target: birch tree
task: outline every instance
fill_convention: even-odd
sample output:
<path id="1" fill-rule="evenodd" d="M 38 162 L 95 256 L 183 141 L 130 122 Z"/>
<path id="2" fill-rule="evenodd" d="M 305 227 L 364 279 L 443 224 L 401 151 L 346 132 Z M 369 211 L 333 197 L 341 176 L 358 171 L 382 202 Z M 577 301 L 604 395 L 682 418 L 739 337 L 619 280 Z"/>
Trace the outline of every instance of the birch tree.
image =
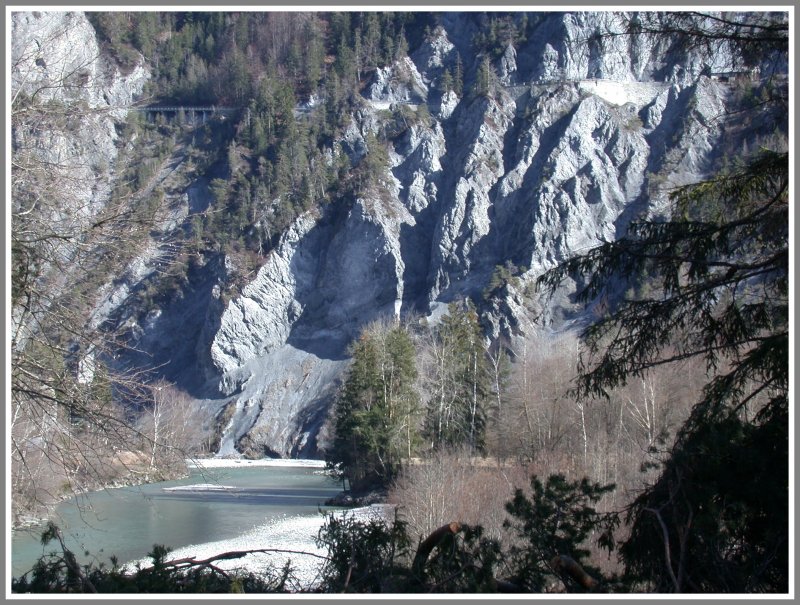
<path id="1" fill-rule="evenodd" d="M 483 340 L 476 311 L 470 303 L 464 302 L 460 304 L 450 303 L 447 314 L 433 330 L 432 353 L 436 362 L 427 366 L 434 373 L 428 379 L 435 392 L 428 404 L 426 423 L 426 433 L 434 447 L 466 444 L 472 451 L 481 452 L 485 446 L 486 417 L 488 404 L 491 398 L 491 377 L 488 369 Z"/>

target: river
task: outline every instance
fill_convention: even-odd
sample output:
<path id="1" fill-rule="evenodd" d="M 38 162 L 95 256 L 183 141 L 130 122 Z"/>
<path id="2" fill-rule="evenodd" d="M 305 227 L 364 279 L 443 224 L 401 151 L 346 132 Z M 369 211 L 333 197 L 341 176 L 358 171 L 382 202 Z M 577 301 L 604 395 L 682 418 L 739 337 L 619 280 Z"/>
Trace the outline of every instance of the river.
<path id="1" fill-rule="evenodd" d="M 109 557 L 115 554 L 120 563 L 143 559 L 156 543 L 176 549 L 176 553 L 191 545 L 204 554 L 215 547 L 223 549 L 231 543 L 240 549 L 242 540 L 252 542 L 254 538 L 268 540 L 271 533 L 268 528 L 284 524 L 284 531 L 297 532 L 294 528 L 287 529 L 286 523 L 304 517 L 306 533 L 315 533 L 313 516 L 321 521 L 320 509 L 325 509 L 324 501 L 341 490 L 341 484 L 322 472 L 320 467 L 310 462 L 293 466 L 265 466 L 245 465 L 217 468 L 192 469 L 188 477 L 178 480 L 95 492 L 61 503 L 52 520 L 62 529 L 67 547 L 72 549 L 81 562 L 93 560 L 110 565 Z M 12 532 L 12 575 L 16 577 L 30 570 L 34 562 L 44 553 L 58 550 L 57 541 L 42 547 L 39 539 L 42 529 Z M 271 544 L 251 544 L 249 548 L 277 547 Z M 301 536 L 307 543 L 309 536 Z"/>

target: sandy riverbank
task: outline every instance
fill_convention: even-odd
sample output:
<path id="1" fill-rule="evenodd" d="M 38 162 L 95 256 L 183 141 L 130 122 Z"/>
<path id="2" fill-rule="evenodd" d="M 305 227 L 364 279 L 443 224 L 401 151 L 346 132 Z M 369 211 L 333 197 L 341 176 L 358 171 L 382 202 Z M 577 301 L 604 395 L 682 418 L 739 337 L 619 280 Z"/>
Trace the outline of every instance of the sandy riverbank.
<path id="1" fill-rule="evenodd" d="M 181 547 L 172 551 L 167 558 L 171 560 L 193 557 L 199 561 L 225 552 L 261 549 L 274 549 L 288 552 L 253 553 L 241 558 L 214 563 L 219 567 L 228 571 L 239 570 L 260 574 L 272 569 L 279 570 L 290 560 L 295 579 L 289 588 L 294 591 L 311 588 L 320 581 L 320 572 L 325 560 L 326 550 L 316 545 L 316 537 L 325 520 L 322 514 L 306 516 L 287 516 L 262 525 L 234 538 Z M 332 513 L 338 515 L 351 515 L 364 520 L 383 517 L 387 511 L 383 504 Z M 128 562 L 126 566 L 131 571 L 138 562 L 144 567 L 150 566 L 150 559 Z"/>

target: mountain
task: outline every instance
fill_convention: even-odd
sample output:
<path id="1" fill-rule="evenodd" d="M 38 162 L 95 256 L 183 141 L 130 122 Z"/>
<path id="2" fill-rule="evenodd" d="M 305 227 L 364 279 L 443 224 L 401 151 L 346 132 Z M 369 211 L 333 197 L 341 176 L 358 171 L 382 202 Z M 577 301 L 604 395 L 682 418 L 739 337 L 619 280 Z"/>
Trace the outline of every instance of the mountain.
<path id="1" fill-rule="evenodd" d="M 244 163 L 257 161 L 245 152 L 199 167 L 180 139 L 164 154 L 143 190 L 163 192 L 157 226 L 120 273 L 106 276 L 92 310 L 92 325 L 125 332 L 128 346 L 112 363 L 168 379 L 194 398 L 199 416 L 213 419 L 218 455 L 318 456 L 321 430 L 348 359 L 348 345 L 370 321 L 384 317 L 437 319 L 451 301 L 469 297 L 477 303 L 487 339 L 514 339 L 568 329 L 588 318 L 570 302 L 570 291 L 546 304 L 529 287 L 540 274 L 576 253 L 619 236 L 634 217 L 662 215 L 669 188 L 697 180 L 720 162 L 730 140 L 744 140 L 722 119 L 757 82 L 758 71 L 724 48 L 684 48 L 669 36 L 609 35 L 638 15 L 606 12 L 550 12 L 503 15 L 464 12 L 431 15 L 424 33 L 408 28 L 408 51 L 359 75 L 359 92 L 348 103 L 341 127 L 320 152 L 331 167 L 344 155 L 353 168 L 378 160 L 378 175 L 296 215 L 252 267 L 235 255 L 202 253 L 176 297 L 145 302 L 140 293 L 158 280 L 175 255 L 171 243 L 214 204 L 214 180 L 234 180 Z M 124 167 L 119 153 L 133 145 L 119 134 L 156 67 L 140 56 L 122 70 L 90 20 L 82 13 L 13 13 L 12 24 L 15 87 L 31 91 L 56 69 L 89 79 L 79 95 L 57 88 L 62 100 L 104 110 L 63 143 L 89 159 L 92 181 L 109 185 L 77 193 L 100 204 Z M 331 86 L 305 92 L 295 108 L 296 121 L 313 120 L 334 93 Z M 218 120 L 217 133 L 244 128 L 252 104 Z M 488 290 L 498 267 L 506 267 L 517 279 Z M 460 71 L 463 85 L 448 84 Z M 497 34 L 504 26 L 516 35 Z"/>

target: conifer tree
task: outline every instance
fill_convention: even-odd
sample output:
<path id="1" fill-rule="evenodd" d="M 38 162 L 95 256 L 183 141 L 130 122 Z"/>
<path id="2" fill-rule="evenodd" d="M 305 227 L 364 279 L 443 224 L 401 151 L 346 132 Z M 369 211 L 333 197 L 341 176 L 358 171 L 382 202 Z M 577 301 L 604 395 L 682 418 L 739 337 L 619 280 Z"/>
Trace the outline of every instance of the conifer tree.
<path id="1" fill-rule="evenodd" d="M 635 500 L 628 511 L 633 532 L 621 549 L 630 573 L 636 581 L 651 581 L 657 591 L 785 591 L 788 587 L 788 207 L 788 153 L 766 151 L 732 174 L 723 174 L 673 192 L 673 219 L 664 222 L 646 221 L 631 223 L 626 236 L 572 259 L 544 276 L 540 282 L 554 288 L 568 275 L 576 273 L 590 276 L 579 296 L 584 302 L 604 295 L 627 276 L 652 275 L 653 296 L 622 301 L 616 309 L 583 332 L 590 357 L 582 359 L 577 396 L 598 396 L 657 365 L 695 360 L 706 364 L 710 379 L 671 449 L 667 450 L 660 477 Z"/>
<path id="2" fill-rule="evenodd" d="M 669 363 L 705 363 L 709 379 L 671 447 L 662 452 L 661 474 L 627 508 L 631 532 L 621 548 L 629 581 L 657 591 L 692 592 L 787 592 L 789 585 L 789 366 L 789 156 L 780 145 L 728 163 L 734 166 L 672 192 L 670 218 L 632 222 L 623 238 L 600 246 L 563 264 L 539 280 L 552 290 L 568 275 L 582 274 L 587 280 L 578 297 L 585 302 L 609 295 L 626 281 L 647 275 L 652 293 L 624 300 L 583 333 L 589 358 L 582 358 L 576 396 L 599 396 L 654 367 Z M 788 22 L 784 13 L 714 14 L 670 13 L 663 15 L 642 15 L 630 20 L 625 33 L 671 39 L 676 47 L 706 47 L 714 51 L 726 44 L 743 64 L 779 72 L 788 60 Z M 735 114 L 745 128 L 750 120 L 770 118 L 785 132 L 787 112 L 785 79 L 779 77 L 762 83 L 765 98 Z"/>
<path id="3" fill-rule="evenodd" d="M 492 94 L 496 78 L 488 56 L 483 58 L 477 69 L 473 90 L 475 95 L 485 97 Z"/>
<path id="4" fill-rule="evenodd" d="M 458 97 L 461 97 L 463 93 L 463 65 L 460 54 L 457 52 L 456 61 L 453 77 L 453 90 Z"/>
<path id="5" fill-rule="evenodd" d="M 445 69 L 442 74 L 439 80 L 438 84 L 438 88 L 440 92 L 445 93 L 452 91 L 454 88 L 454 82 L 453 77 L 449 70 Z"/>
<path id="6" fill-rule="evenodd" d="M 387 484 L 395 475 L 402 461 L 414 453 L 417 443 L 417 416 L 419 398 L 414 386 L 416 375 L 415 353 L 412 341 L 406 329 L 398 325 L 392 326 L 378 322 L 367 327 L 352 347 L 352 364 L 335 407 L 335 436 L 332 449 L 328 454 L 329 463 L 341 465 L 352 486 L 357 489 L 375 484 Z"/>

